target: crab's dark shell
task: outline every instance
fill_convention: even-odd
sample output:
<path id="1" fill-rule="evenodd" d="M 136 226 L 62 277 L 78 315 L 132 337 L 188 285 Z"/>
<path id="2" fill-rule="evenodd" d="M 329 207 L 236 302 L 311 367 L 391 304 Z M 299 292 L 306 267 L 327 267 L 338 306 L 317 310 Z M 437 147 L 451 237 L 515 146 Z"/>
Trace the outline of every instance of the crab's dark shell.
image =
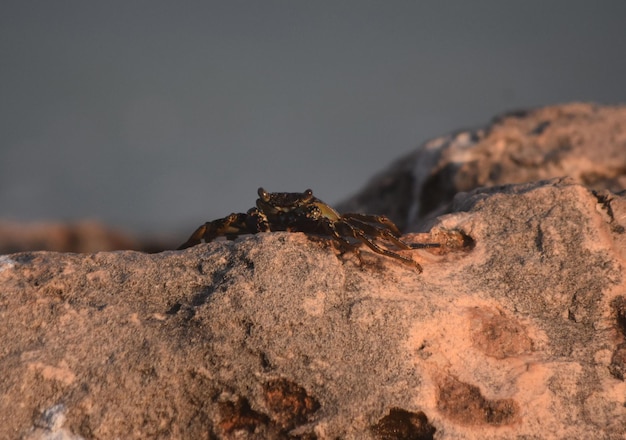
<path id="1" fill-rule="evenodd" d="M 208 222 L 198 228 L 179 249 L 190 247 L 205 241 L 209 242 L 220 236 L 232 239 L 240 235 L 274 231 L 285 231 L 311 233 L 329 236 L 342 246 L 353 250 L 360 256 L 356 245 L 361 242 L 377 253 L 391 257 L 413 265 L 421 271 L 421 266 L 413 260 L 386 249 L 375 242 L 379 240 L 387 241 L 402 249 L 412 249 L 416 247 L 434 247 L 438 244 L 424 244 L 412 247 L 400 239 L 400 232 L 393 222 L 384 216 L 360 214 L 340 214 L 327 204 L 313 196 L 312 190 L 308 189 L 301 193 L 270 193 L 259 187 L 256 206 L 245 213 L 234 213 L 224 218 Z"/>

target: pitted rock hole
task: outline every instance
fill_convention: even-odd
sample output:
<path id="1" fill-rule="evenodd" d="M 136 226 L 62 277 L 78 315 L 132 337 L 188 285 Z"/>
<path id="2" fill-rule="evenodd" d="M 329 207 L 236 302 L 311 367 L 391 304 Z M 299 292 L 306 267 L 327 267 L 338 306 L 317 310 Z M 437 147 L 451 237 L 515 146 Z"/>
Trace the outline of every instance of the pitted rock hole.
<path id="1" fill-rule="evenodd" d="M 219 426 L 227 435 L 236 431 L 261 432 L 270 438 L 289 438 L 288 431 L 308 422 L 309 416 L 320 408 L 319 401 L 307 394 L 306 390 L 298 385 L 285 379 L 276 379 L 268 382 L 263 386 L 263 396 L 269 410 L 267 413 L 257 411 L 252 408 L 247 398 L 239 396 L 235 400 L 219 402 L 218 406 L 220 418 Z M 314 434 L 309 433 L 297 438 L 315 438 Z"/>
<path id="2" fill-rule="evenodd" d="M 285 429 L 289 429 L 307 422 L 309 416 L 320 408 L 319 402 L 313 397 L 309 395 L 304 388 L 292 382 L 285 379 L 277 379 L 267 382 L 264 386 L 264 396 L 266 403 L 270 409 L 273 420 Z"/>
<path id="3" fill-rule="evenodd" d="M 371 428 L 377 440 L 432 440 L 436 429 L 429 423 L 426 415 L 420 411 L 416 413 L 399 408 L 391 408 L 389 414 L 380 419 L 378 423 Z"/>
<path id="4" fill-rule="evenodd" d="M 613 352 L 609 368 L 611 375 L 617 379 L 624 381 L 626 377 L 626 298 L 623 296 L 618 296 L 611 302 L 611 306 L 614 310 L 617 328 L 621 333 L 625 341 L 617 345 Z"/>
<path id="5" fill-rule="evenodd" d="M 487 399 L 481 394 L 480 389 L 476 386 L 465 383 L 452 376 L 447 376 L 439 385 L 437 400 L 437 406 L 441 413 L 460 424 L 471 425 L 478 425 L 485 424 L 499 426 L 510 424 L 515 420 L 519 410 L 518 404 L 512 399 L 505 399 L 491 400 Z"/>
<path id="6" fill-rule="evenodd" d="M 470 332 L 473 346 L 487 355 L 499 359 L 518 355 L 532 351 L 533 346 L 532 341 L 521 324 L 512 318 L 505 315 L 497 311 L 476 308 L 471 310 L 470 316 L 471 322 Z"/>
<path id="7" fill-rule="evenodd" d="M 626 338 L 626 297 L 622 296 L 619 296 L 612 300 L 611 305 L 615 312 L 617 327 L 621 331 L 622 335 Z"/>
<path id="8" fill-rule="evenodd" d="M 270 419 L 264 414 L 255 411 L 251 408 L 247 399 L 241 397 L 233 402 L 220 402 L 218 406 L 220 417 L 220 421 L 219 425 L 226 433 L 230 433 L 236 430 L 244 430 L 252 433 L 258 425 L 267 425 Z"/>

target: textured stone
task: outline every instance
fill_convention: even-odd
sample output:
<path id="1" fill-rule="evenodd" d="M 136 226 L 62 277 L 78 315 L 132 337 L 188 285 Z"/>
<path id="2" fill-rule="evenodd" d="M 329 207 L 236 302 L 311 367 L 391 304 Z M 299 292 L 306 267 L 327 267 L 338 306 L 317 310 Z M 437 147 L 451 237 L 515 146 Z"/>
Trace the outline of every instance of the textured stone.
<path id="1" fill-rule="evenodd" d="M 435 217 L 449 211 L 449 205 L 456 194 L 480 187 L 529 182 L 565 176 L 596 190 L 606 189 L 616 192 L 626 190 L 626 106 L 606 106 L 575 103 L 541 108 L 535 110 L 511 112 L 498 117 L 485 127 L 471 130 L 461 130 L 426 142 L 415 151 L 397 161 L 370 181 L 363 190 L 337 207 L 342 212 L 370 212 L 388 215 L 403 231 L 428 229 Z"/>
<path id="2" fill-rule="evenodd" d="M 328 241 L 298 233 L 268 233 L 199 245 L 190 249 L 150 255 L 132 251 L 73 254 L 46 252 L 22 253 L 0 256 L 0 415 L 0 438 L 77 438 L 402 439 L 624 438 L 626 434 L 626 317 L 626 198 L 606 191 L 596 192 L 571 180 L 556 180 L 478 189 L 455 196 L 448 215 L 439 218 L 428 238 L 446 243 L 442 249 L 403 251 L 423 264 L 423 274 L 406 264 L 363 250 L 363 266 L 352 253 L 340 254 Z M 425 237 L 408 233 L 407 241 Z"/>

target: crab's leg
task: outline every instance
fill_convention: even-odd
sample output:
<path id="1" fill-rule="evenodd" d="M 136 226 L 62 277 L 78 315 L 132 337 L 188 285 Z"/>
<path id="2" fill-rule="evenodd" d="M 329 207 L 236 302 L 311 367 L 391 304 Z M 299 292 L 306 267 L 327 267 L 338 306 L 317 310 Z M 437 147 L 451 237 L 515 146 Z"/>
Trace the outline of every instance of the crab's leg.
<path id="1" fill-rule="evenodd" d="M 205 223 L 196 229 L 186 242 L 181 245 L 178 250 L 186 249 L 201 243 L 202 241 L 209 242 L 220 236 L 224 236 L 230 240 L 240 235 L 251 233 L 246 222 L 247 215 L 242 213 L 233 213 L 224 218 Z"/>
<path id="2" fill-rule="evenodd" d="M 339 234 L 335 227 L 335 222 L 326 219 L 323 223 L 325 227 L 326 232 L 330 234 L 340 245 L 340 250 L 342 255 L 348 250 L 352 251 L 358 259 L 360 264 L 363 265 L 363 261 L 362 259 L 360 250 L 358 249 L 359 243 L 352 243 Z"/>
<path id="3" fill-rule="evenodd" d="M 394 243 L 398 247 L 404 249 L 414 249 L 433 248 L 440 247 L 441 243 L 414 243 L 410 244 L 400 239 L 398 235 L 390 232 L 386 225 L 382 227 L 377 224 L 373 224 L 366 222 L 359 218 L 350 216 L 347 220 L 347 223 L 350 223 L 357 228 L 363 230 L 368 235 L 374 236 L 378 235 Z M 371 216 L 363 215 L 363 217 L 375 217 Z M 393 225 L 390 220 L 388 221 Z"/>
<path id="4" fill-rule="evenodd" d="M 345 223 L 350 225 L 355 229 L 362 230 L 366 235 L 377 236 L 392 242 L 397 246 L 403 249 L 411 249 L 411 246 L 399 239 L 399 235 L 395 235 L 395 233 L 391 231 L 385 225 L 379 226 L 375 224 L 371 224 L 354 217 L 344 219 Z"/>
<path id="5" fill-rule="evenodd" d="M 401 233 L 398 228 L 387 216 L 381 215 L 377 215 L 354 213 L 347 213 L 340 216 L 345 220 L 350 220 L 354 219 L 360 223 L 372 224 L 372 223 L 377 225 L 377 229 L 385 229 L 397 237 L 401 236 Z"/>
<path id="6" fill-rule="evenodd" d="M 422 269 L 421 265 L 415 261 L 384 248 L 378 245 L 365 235 L 365 233 L 346 221 L 342 221 L 340 222 L 336 222 L 335 225 L 339 224 L 345 226 L 352 237 L 359 240 L 368 246 L 373 251 L 380 254 L 400 260 L 413 266 L 421 273 Z M 333 236 L 343 242 L 347 242 L 338 232 L 334 226 L 331 230 L 333 231 Z"/>
<path id="7" fill-rule="evenodd" d="M 269 221 L 266 216 L 262 211 L 257 208 L 251 208 L 246 214 L 244 220 L 246 226 L 249 234 L 250 233 L 266 232 L 270 231 Z"/>
<path id="8" fill-rule="evenodd" d="M 411 265 L 415 266 L 417 270 L 421 273 L 423 269 L 421 265 L 415 261 L 409 258 L 400 255 L 387 249 L 382 248 L 367 237 L 360 231 L 356 231 L 356 237 L 364 243 L 371 249 L 375 252 L 382 254 L 386 256 L 400 260 Z"/>

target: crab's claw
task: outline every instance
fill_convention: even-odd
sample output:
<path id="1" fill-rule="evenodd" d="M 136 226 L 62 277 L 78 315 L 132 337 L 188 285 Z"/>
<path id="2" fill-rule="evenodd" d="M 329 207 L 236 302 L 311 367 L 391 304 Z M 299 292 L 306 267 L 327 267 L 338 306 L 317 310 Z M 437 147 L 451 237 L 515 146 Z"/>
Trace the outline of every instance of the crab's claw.
<path id="1" fill-rule="evenodd" d="M 179 246 L 176 250 L 181 250 L 200 244 L 205 233 L 206 232 L 208 223 L 205 224 L 196 229 L 186 242 Z"/>
<path id="2" fill-rule="evenodd" d="M 220 236 L 224 236 L 229 239 L 233 239 L 240 235 L 246 234 L 250 233 L 246 222 L 247 216 L 241 213 L 234 213 L 224 218 L 205 223 L 196 229 L 186 242 L 179 246 L 178 250 L 185 249 L 194 246 L 203 242 L 210 242 Z"/>

